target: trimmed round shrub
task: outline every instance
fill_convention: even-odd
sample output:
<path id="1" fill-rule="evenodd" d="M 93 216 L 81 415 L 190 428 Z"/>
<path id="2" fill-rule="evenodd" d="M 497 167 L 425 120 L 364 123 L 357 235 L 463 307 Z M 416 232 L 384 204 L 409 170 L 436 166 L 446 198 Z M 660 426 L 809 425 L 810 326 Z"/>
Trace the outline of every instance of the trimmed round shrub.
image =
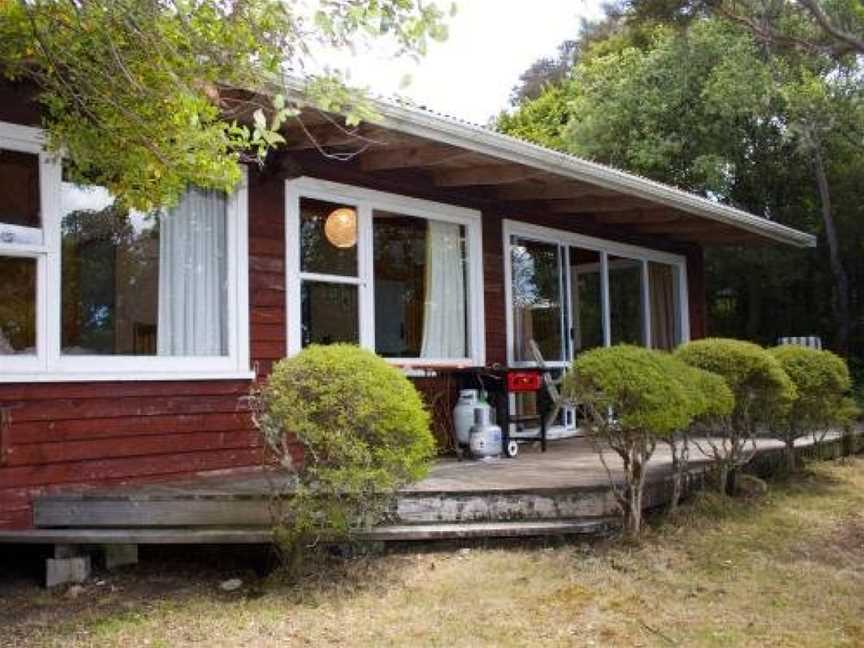
<path id="1" fill-rule="evenodd" d="M 319 532 L 338 535 L 376 523 L 382 514 L 384 498 L 397 489 L 424 476 L 435 453 L 435 442 L 430 430 L 430 417 L 418 392 L 401 371 L 373 353 L 352 345 L 334 344 L 325 346 L 311 345 L 295 356 L 278 362 L 255 400 L 256 419 L 267 443 L 281 465 L 297 475 L 296 485 L 285 502 L 283 526 L 291 531 L 286 536 L 292 541 Z M 295 460 L 291 445 L 294 441 L 302 446 L 302 461 Z"/>
<path id="2" fill-rule="evenodd" d="M 687 427 L 692 419 L 690 399 L 682 381 L 677 378 L 670 363 L 673 359 L 661 352 L 629 345 L 617 345 L 593 349 L 580 355 L 573 364 L 573 370 L 566 374 L 562 387 L 571 398 L 600 412 L 611 409 L 615 414 L 617 423 L 623 428 L 644 431 L 656 437 Z"/>
<path id="3" fill-rule="evenodd" d="M 770 427 L 771 435 L 785 442 L 787 468 L 790 472 L 798 467 L 794 447 L 795 440 L 808 434 L 812 436 L 815 443 L 820 444 L 832 426 L 842 427 L 854 417 L 855 407 L 850 407 L 851 401 L 847 395 L 852 385 L 849 369 L 845 361 L 832 352 L 793 345 L 784 345 L 768 350 L 781 365 L 796 387 L 796 395 L 789 409 L 776 419 Z"/>
<path id="4" fill-rule="evenodd" d="M 562 392 L 586 410 L 592 420 L 592 439 L 598 437 L 603 443 L 596 445 L 602 462 L 606 465 L 603 453 L 605 445 L 611 448 L 621 460 L 624 474 L 624 487 L 619 486 L 611 471 L 608 473 L 612 490 L 623 516 L 627 535 L 637 536 L 641 528 L 644 486 L 648 463 L 659 440 L 669 438 L 676 432 L 688 428 L 693 418 L 694 402 L 675 368 L 687 371 L 687 367 L 664 352 L 626 345 L 589 350 L 578 357 L 562 382 Z"/>
<path id="5" fill-rule="evenodd" d="M 683 344 L 675 353 L 677 357 L 692 366 L 722 376 L 734 398 L 734 407 L 732 411 L 733 427 L 739 428 L 740 432 L 752 433 L 758 423 L 767 421 L 788 409 L 796 395 L 796 388 L 777 359 L 760 346 L 746 341 L 721 338 L 708 338 Z"/>
<path id="6" fill-rule="evenodd" d="M 391 489 L 423 477 L 435 452 L 435 442 L 430 430 L 430 416 L 417 390 L 401 371 L 370 351 L 348 344 L 311 345 L 301 352 L 276 364 L 261 394 L 266 410 L 268 440 L 279 442 L 287 431 L 304 448 L 304 460 L 295 470 L 304 473 L 355 468 L 363 474 L 361 478 L 383 489 Z"/>
<path id="7" fill-rule="evenodd" d="M 796 394 L 786 417 L 790 422 L 794 421 L 809 427 L 830 426 L 841 409 L 842 401 L 851 388 L 851 379 L 849 370 L 845 361 L 832 352 L 792 345 L 783 345 L 769 350 L 770 354 L 777 360 L 796 387 Z"/>

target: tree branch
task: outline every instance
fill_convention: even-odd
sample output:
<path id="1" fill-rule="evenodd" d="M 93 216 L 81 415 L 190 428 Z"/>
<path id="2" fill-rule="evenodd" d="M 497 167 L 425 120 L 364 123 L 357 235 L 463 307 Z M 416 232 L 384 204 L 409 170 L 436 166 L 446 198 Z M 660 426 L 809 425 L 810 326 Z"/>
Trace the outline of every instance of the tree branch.
<path id="1" fill-rule="evenodd" d="M 844 30 L 833 24 L 827 14 L 825 13 L 817 0 L 797 0 L 799 4 L 805 8 L 824 31 L 833 38 L 844 43 L 851 49 L 856 50 L 859 54 L 864 54 L 864 40 L 851 33 Z"/>

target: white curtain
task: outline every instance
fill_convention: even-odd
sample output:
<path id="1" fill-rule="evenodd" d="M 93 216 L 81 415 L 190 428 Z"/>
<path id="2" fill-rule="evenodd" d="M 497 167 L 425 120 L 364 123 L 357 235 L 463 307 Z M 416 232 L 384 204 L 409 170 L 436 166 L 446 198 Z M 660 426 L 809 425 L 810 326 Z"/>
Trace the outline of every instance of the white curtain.
<path id="1" fill-rule="evenodd" d="M 176 207 L 160 215 L 159 297 L 157 338 L 158 356 L 189 356 L 222 355 L 227 354 L 226 237 L 226 202 L 223 193 L 192 188 L 187 192 Z"/>
<path id="2" fill-rule="evenodd" d="M 425 300 L 421 357 L 442 359 L 461 358 L 467 356 L 466 339 L 466 299 L 465 272 L 460 225 L 429 220 L 428 224 L 426 253 Z"/>

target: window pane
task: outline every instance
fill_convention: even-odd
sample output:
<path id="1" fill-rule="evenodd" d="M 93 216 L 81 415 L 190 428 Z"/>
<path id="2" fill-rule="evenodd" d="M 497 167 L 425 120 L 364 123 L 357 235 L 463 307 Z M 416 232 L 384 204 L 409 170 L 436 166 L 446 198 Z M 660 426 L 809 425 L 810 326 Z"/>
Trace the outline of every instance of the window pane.
<path id="1" fill-rule="evenodd" d="M 36 354 L 36 294 L 37 260 L 29 258 L 0 257 L 0 355 L 29 354 Z"/>
<path id="2" fill-rule="evenodd" d="M 641 261 L 631 259 L 609 256 L 610 311 L 611 339 L 612 344 L 628 344 L 643 345 L 642 272 Z"/>
<path id="3" fill-rule="evenodd" d="M 302 334 L 302 343 L 304 347 L 310 344 L 329 344 L 343 342 L 359 344 L 358 286 L 330 283 L 303 281 L 301 290 Z"/>
<path id="4" fill-rule="evenodd" d="M 41 232 L 27 228 L 41 228 L 40 217 L 39 163 L 38 155 L 0 149 L 0 243 L 19 243 L 38 244 L 42 242 Z"/>
<path id="5" fill-rule="evenodd" d="M 217 192 L 189 190 L 176 207 L 164 212 L 143 213 L 122 209 L 104 187 L 62 183 L 62 353 L 83 354 L 169 356 L 207 356 L 227 354 L 226 200 Z"/>
<path id="6" fill-rule="evenodd" d="M 533 361 L 534 357 L 530 351 L 529 342 L 535 340 L 545 361 L 565 361 L 563 345 L 563 324 L 562 285 L 560 249 L 557 245 L 513 238 L 511 246 L 511 257 L 514 338 L 515 336 L 514 360 L 519 361 Z"/>
<path id="7" fill-rule="evenodd" d="M 678 268 L 667 264 L 649 262 L 648 270 L 649 274 L 649 285 L 652 347 L 657 349 L 672 350 L 681 342 L 679 301 Z"/>
<path id="8" fill-rule="evenodd" d="M 300 232 L 301 272 L 351 276 L 357 276 L 357 212 L 355 207 L 323 201 L 304 198 L 300 199 Z"/>
<path id="9" fill-rule="evenodd" d="M 392 213 L 376 211 L 373 216 L 373 228 L 376 353 L 386 357 L 448 359 L 468 357 L 466 265 L 465 226 Z"/>
<path id="10" fill-rule="evenodd" d="M 603 346 L 604 341 L 602 305 L 601 261 L 599 252 L 577 248 L 570 248 L 571 280 L 573 320 L 573 345 L 574 355 L 592 348 Z"/>

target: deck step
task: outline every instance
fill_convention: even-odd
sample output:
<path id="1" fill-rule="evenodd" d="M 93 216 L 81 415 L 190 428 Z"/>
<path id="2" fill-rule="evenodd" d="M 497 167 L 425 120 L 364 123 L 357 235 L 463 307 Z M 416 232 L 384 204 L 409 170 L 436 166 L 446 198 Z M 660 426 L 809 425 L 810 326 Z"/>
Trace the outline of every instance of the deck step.
<path id="1" fill-rule="evenodd" d="M 378 527 L 364 534 L 364 539 L 376 541 L 419 541 L 490 538 L 505 538 L 576 535 L 605 535 L 618 527 L 618 521 L 613 518 L 596 518 L 589 520 L 580 519 L 576 520 L 533 520 L 502 522 L 477 522 L 393 525 Z"/>
<path id="2" fill-rule="evenodd" d="M 615 514 L 615 504 L 612 494 L 607 487 L 599 488 L 539 489 L 531 491 L 512 490 L 469 492 L 425 492 L 419 491 L 404 493 L 397 500 L 395 515 L 399 521 L 409 524 L 491 522 L 538 520 L 555 520 L 585 518 L 600 518 Z"/>
<path id="3" fill-rule="evenodd" d="M 267 528 L 257 527 L 187 528 L 153 529 L 113 528 L 36 529 L 16 531 L 0 531 L 0 543 L 33 544 L 70 544 L 95 545 L 118 544 L 266 544 L 272 542 L 272 532 Z M 515 537 L 525 537 L 605 534 L 616 528 L 617 522 L 613 517 L 590 520 L 535 520 L 527 521 L 384 525 L 359 534 L 357 539 L 382 542 Z"/>
<path id="4" fill-rule="evenodd" d="M 101 496 L 94 494 L 39 496 L 34 503 L 34 526 L 41 528 L 82 527 L 91 528 L 108 528 L 221 527 L 266 527 L 271 525 L 273 518 L 270 498 L 264 495 L 242 497 L 217 493 L 197 494 L 193 496 L 160 494 L 156 495 Z M 603 488 L 578 488 L 574 489 L 552 489 L 493 491 L 438 492 L 413 491 L 400 494 L 395 503 L 394 518 L 398 523 L 413 524 L 484 522 L 501 522 L 527 520 L 552 520 L 605 517 L 614 514 L 615 506 L 610 490 Z"/>
<path id="5" fill-rule="evenodd" d="M 101 528 L 152 528 L 175 527 L 269 527 L 273 520 L 269 499 L 265 497 L 237 498 L 219 496 L 187 497 L 128 497 L 124 498 L 87 496 L 76 498 L 66 495 L 37 497 L 34 503 L 34 526 L 41 528 L 72 527 Z"/>

